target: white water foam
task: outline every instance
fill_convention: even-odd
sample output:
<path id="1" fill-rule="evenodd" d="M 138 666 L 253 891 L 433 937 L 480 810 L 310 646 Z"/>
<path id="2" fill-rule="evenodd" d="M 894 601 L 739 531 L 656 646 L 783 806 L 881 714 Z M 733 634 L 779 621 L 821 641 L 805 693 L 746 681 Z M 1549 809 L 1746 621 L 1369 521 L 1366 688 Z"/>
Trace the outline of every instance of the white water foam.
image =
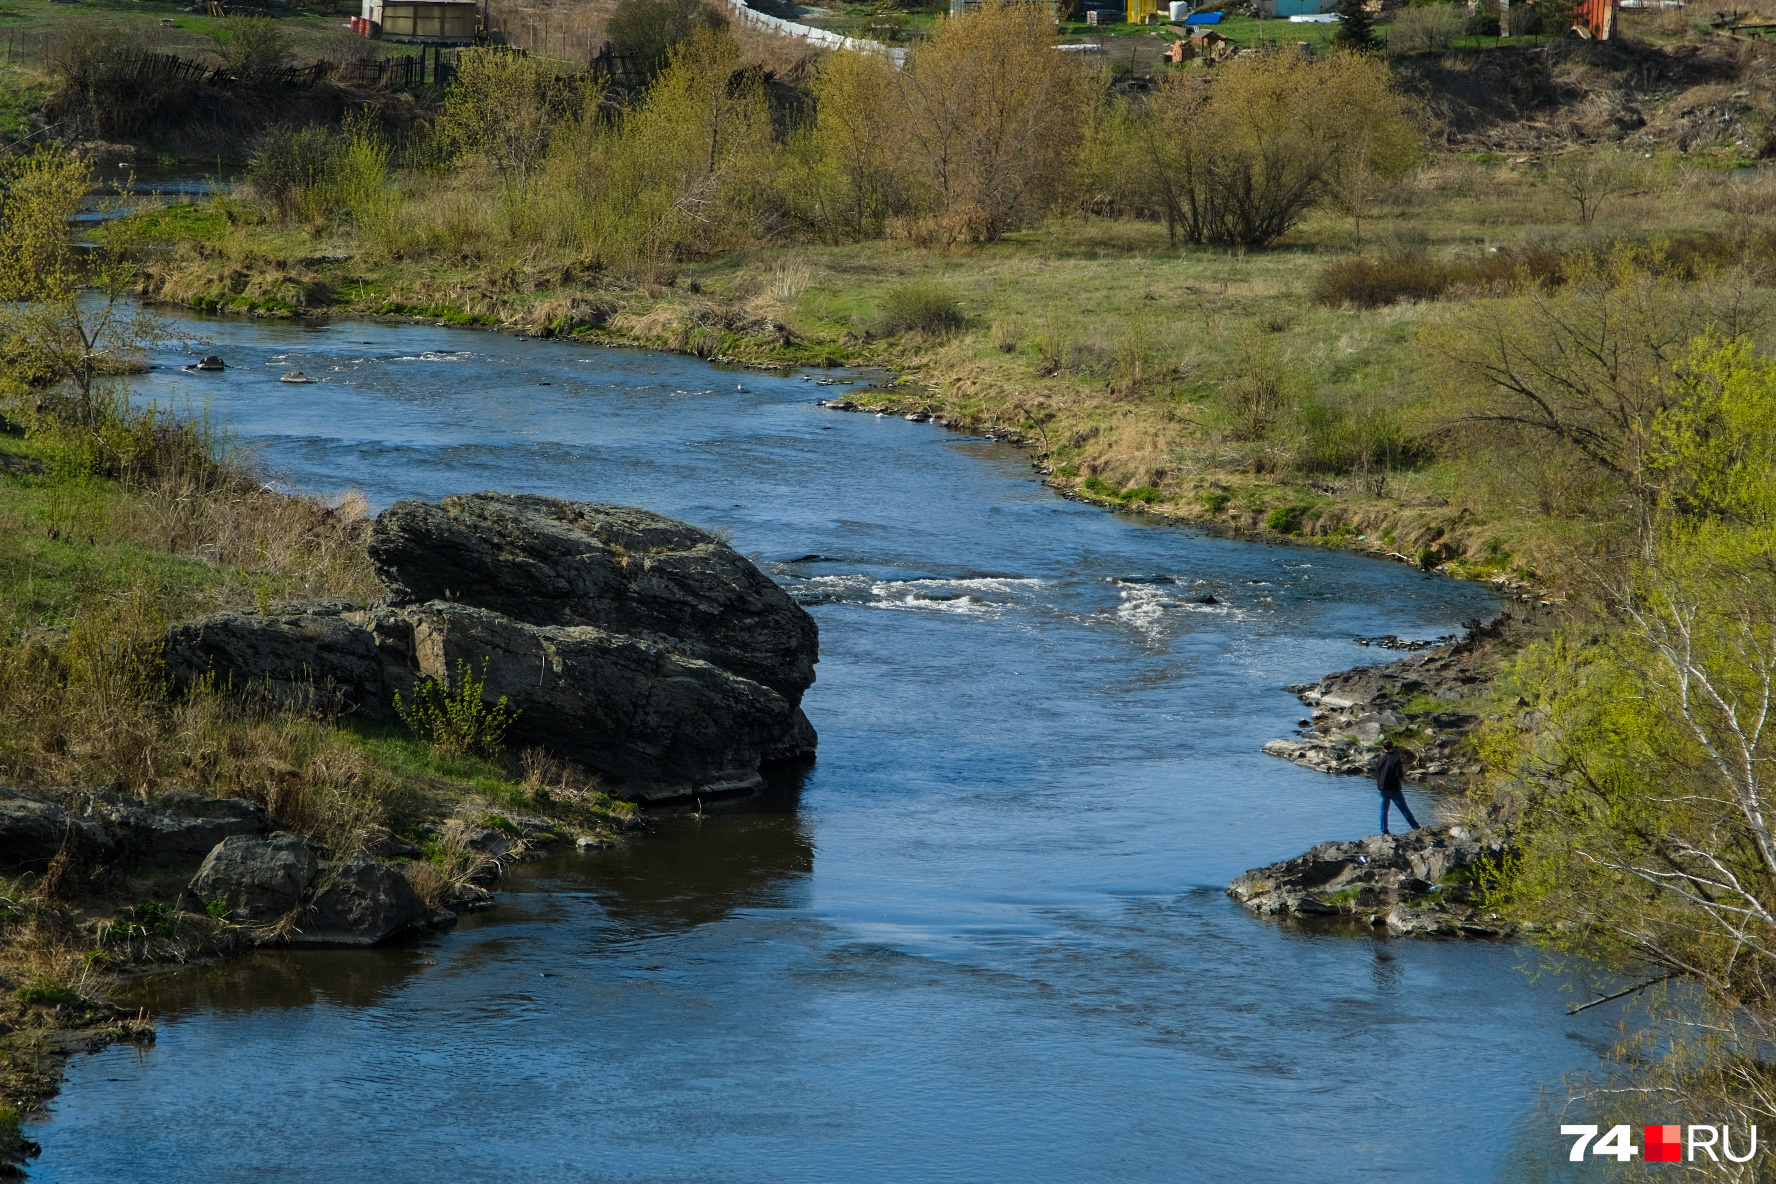
<path id="1" fill-rule="evenodd" d="M 1027 599 L 1046 582 L 1035 578 L 993 577 L 947 579 L 937 578 L 886 580 L 859 574 L 810 577 L 795 587 L 798 598 L 814 602 L 854 604 L 872 608 L 931 611 L 977 615 L 998 615 Z"/>
<path id="2" fill-rule="evenodd" d="M 379 360 L 388 361 L 422 361 L 433 362 L 437 361 L 452 362 L 470 361 L 474 356 L 467 351 L 446 351 L 427 351 L 414 355 L 401 355 Z"/>
<path id="3" fill-rule="evenodd" d="M 1168 584 L 1139 584 L 1119 583 L 1118 592 L 1121 602 L 1114 612 L 1115 618 L 1156 640 L 1168 632 L 1170 624 L 1178 620 L 1181 613 L 1202 613 L 1243 620 L 1248 613 L 1224 602 L 1211 604 L 1191 603 L 1189 599 L 1206 589 L 1207 581 L 1196 581 L 1194 585 Z"/>

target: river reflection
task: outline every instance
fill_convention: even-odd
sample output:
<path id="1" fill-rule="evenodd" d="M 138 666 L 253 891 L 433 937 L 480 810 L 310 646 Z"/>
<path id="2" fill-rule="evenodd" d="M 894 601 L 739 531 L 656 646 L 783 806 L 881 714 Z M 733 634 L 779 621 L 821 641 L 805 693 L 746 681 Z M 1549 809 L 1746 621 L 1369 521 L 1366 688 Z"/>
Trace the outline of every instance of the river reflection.
<path id="1" fill-rule="evenodd" d="M 702 816 L 679 814 L 657 820 L 652 836 L 594 856 L 570 855 L 519 868 L 513 884 L 543 891 L 584 891 L 593 894 L 608 917 L 631 936 L 641 937 L 712 922 L 741 909 L 798 909 L 808 906 L 814 863 L 813 843 L 798 812 L 802 774 L 776 770 L 772 786 L 749 800 L 706 803 Z"/>
<path id="2" fill-rule="evenodd" d="M 248 1011 L 261 1008 L 304 1009 L 322 1005 L 352 1008 L 373 1007 L 382 1003 L 410 977 L 436 962 L 427 950 L 410 945 L 365 952 L 346 950 L 267 950 L 190 971 L 154 977 L 126 995 L 128 1004 L 145 1006 L 158 1015 L 175 1015 L 195 1011 Z"/>
<path id="3" fill-rule="evenodd" d="M 359 487 L 376 502 L 486 488 L 639 504 L 727 532 L 815 613 L 823 656 L 805 707 L 822 736 L 818 761 L 772 799 L 660 819 L 657 832 L 621 849 L 562 855 L 513 870 L 496 909 L 408 950 L 274 954 L 155 982 L 148 994 L 167 1014 L 158 1046 L 80 1059 L 51 1115 L 31 1128 L 46 1149 L 37 1174 L 50 1181 L 715 1181 L 765 1184 L 902 1181 L 1475 1181 L 1562 1177 L 1564 1145 L 1540 1107 L 1613 1031 L 1608 1007 L 1568 1018 L 1557 980 L 1529 978 L 1520 947 L 1327 933 L 1255 920 L 1221 891 L 1239 871 L 1374 828 L 1374 787 L 1303 770 L 1259 753 L 1302 714 L 1283 686 L 1377 657 L 1356 636 L 1437 637 L 1491 607 L 1484 590 L 1333 552 L 1207 538 L 1057 500 L 1013 449 L 898 420 L 818 410 L 812 381 L 717 369 L 686 359 L 420 326 L 247 324 L 189 319 L 190 349 L 228 357 L 225 375 L 183 376 L 171 349 L 141 387 L 145 397 L 200 400 L 294 485 L 330 492 Z M 276 375 L 294 366 L 325 381 L 284 388 Z"/>

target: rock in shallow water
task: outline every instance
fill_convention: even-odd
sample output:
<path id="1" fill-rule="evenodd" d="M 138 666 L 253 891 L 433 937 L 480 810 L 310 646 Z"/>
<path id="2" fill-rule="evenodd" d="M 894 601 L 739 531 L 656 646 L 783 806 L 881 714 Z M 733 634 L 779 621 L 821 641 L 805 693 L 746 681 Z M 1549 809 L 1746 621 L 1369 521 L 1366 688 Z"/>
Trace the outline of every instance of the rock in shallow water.
<path id="1" fill-rule="evenodd" d="M 1373 835 L 1355 842 L 1322 842 L 1301 856 L 1242 873 L 1227 889 L 1229 896 L 1261 916 L 1344 916 L 1383 926 L 1401 935 L 1501 936 L 1513 927 L 1479 905 L 1474 881 L 1485 874 L 1486 865 L 1503 857 L 1506 848 L 1497 840 L 1482 839 L 1459 827 L 1426 827 L 1402 835 Z"/>
<path id="2" fill-rule="evenodd" d="M 489 699 L 505 695 L 520 713 L 507 740 L 537 747 L 618 781 L 612 790 L 634 799 L 655 800 L 738 791 L 758 785 L 761 762 L 811 755 L 818 737 L 798 705 L 814 676 L 818 637 L 814 620 L 768 577 L 714 534 L 635 508 L 486 493 L 389 507 L 371 530 L 367 551 L 388 595 L 363 610 L 332 600 L 277 606 L 265 614 L 232 611 L 175 626 L 169 633 L 166 661 L 182 686 L 207 677 L 299 702 L 318 702 L 381 719 L 394 718 L 394 695 L 409 692 L 418 678 L 452 675 L 462 660 L 485 672 Z"/>
<path id="3" fill-rule="evenodd" d="M 273 940 L 292 945 L 374 945 L 406 932 L 428 919 L 428 910 L 399 866 L 360 853 L 331 863 L 318 858 L 301 836 L 281 831 L 264 839 L 233 835 L 212 849 L 190 883 L 190 892 L 202 902 L 221 901 L 228 907 L 230 920 L 248 927 L 247 936 L 257 942 Z"/>
<path id="4" fill-rule="evenodd" d="M 396 866 L 359 854 L 347 860 L 323 865 L 313 900 L 304 912 L 293 945 L 374 945 L 410 929 L 428 918 L 428 911 L 407 878 Z"/>

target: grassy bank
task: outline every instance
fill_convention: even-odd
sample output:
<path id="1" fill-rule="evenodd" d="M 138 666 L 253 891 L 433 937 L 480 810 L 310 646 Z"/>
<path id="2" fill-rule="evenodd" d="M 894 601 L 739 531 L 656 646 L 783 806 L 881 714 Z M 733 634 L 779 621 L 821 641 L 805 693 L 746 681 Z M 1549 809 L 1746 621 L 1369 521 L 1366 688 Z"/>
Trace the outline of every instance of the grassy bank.
<path id="1" fill-rule="evenodd" d="M 397 258 L 364 251 L 349 223 L 291 226 L 248 197 L 143 213 L 132 230 L 172 250 L 149 265 L 148 292 L 170 303 L 257 315 L 394 315 L 676 350 L 756 364 L 871 364 L 902 373 L 902 383 L 856 397 L 903 412 L 921 411 L 1025 441 L 1055 484 L 1085 498 L 1188 519 L 1397 553 L 1469 574 L 1509 574 L 1558 588 L 1580 487 L 1562 497 L 1558 459 L 1531 451 L 1508 473 L 1470 443 L 1426 360 L 1425 334 L 1496 297 L 1484 270 L 1516 252 L 1549 267 L 1621 244 L 1708 243 L 1729 254 L 1776 195 L 1770 181 L 1668 154 L 1643 159 L 1635 186 L 1611 196 L 1587 225 L 1545 160 L 1450 154 L 1429 159 L 1368 212 L 1363 231 L 1373 258 L 1406 272 L 1444 267 L 1456 278 L 1442 291 L 1363 308 L 1371 297 L 1344 285 L 1354 226 L 1330 210 L 1311 215 L 1285 243 L 1265 251 L 1175 247 L 1155 223 L 1063 217 L 989 242 L 935 250 L 905 241 L 767 246 L 678 263 L 660 282 L 512 261 L 493 273 L 483 259 Z"/>
<path id="2" fill-rule="evenodd" d="M 281 129 L 260 137 L 238 192 L 140 211 L 95 233 L 94 291 L 254 316 L 392 316 L 680 351 L 742 365 L 881 365 L 900 377 L 851 400 L 1021 440 L 1054 484 L 1092 502 L 1261 534 L 1361 548 L 1463 576 L 1522 580 L 1568 605 L 1560 623 L 1514 658 L 1478 714 L 1476 819 L 1510 837 L 1515 853 L 1491 878 L 1495 904 L 1555 944 L 1622 972 L 1688 976 L 1700 989 L 1665 1008 L 1668 1079 L 1707 1094 L 1738 1122 L 1776 1106 L 1726 1097 L 1722 1081 L 1767 1083 L 1776 869 L 1761 781 L 1772 741 L 1760 711 L 1773 701 L 1776 369 L 1770 362 L 1776 184 L 1749 164 L 1776 152 L 1767 52 L 1665 12 L 1619 43 L 1379 55 L 1253 53 L 1134 88 L 1054 47 L 1036 8 L 990 4 L 940 24 L 898 70 L 869 55 L 836 54 L 784 78 L 711 29 L 689 31 L 646 87 L 601 91 L 509 52 L 470 52 L 434 119 L 402 130 L 359 112 L 339 132 Z M 167 615 L 209 602 L 269 603 L 293 586 L 359 596 L 351 509 L 288 501 L 269 515 L 208 442 L 121 417 L 113 464 L 75 429 L 91 423 L 87 356 L 40 332 L 45 379 L 75 411 L 26 425 L 45 472 L 8 476 L 40 499 L 15 511 L 36 568 L 20 578 L 14 707 L 31 739 L 8 769 L 256 796 L 334 845 L 374 842 L 448 807 L 573 797 L 533 766 L 452 764 L 398 736 L 211 696 L 167 700 L 140 643 Z M 65 272 L 43 272 L 62 319 L 82 307 Z M 46 153 L 27 172 L 75 193 L 66 161 Z M 1426 43 L 1453 29 L 1454 7 L 1414 18 Z M 93 510 L 66 509 L 57 481 L 85 481 Z M 155 494 L 167 480 L 201 482 L 191 497 Z M 1700 1016 L 1726 1039 L 1683 1031 Z"/>
<path id="3" fill-rule="evenodd" d="M 365 599 L 377 589 L 362 554 L 363 506 L 357 499 L 330 504 L 267 492 L 255 474 L 201 425 L 172 423 L 113 403 L 100 423 L 71 423 L 16 388 L 0 447 L 0 608 L 7 626 L 0 648 L 0 783 L 25 790 L 94 785 L 147 803 L 175 789 L 255 801 L 335 857 L 397 844 L 424 850 L 407 868 L 414 887 L 434 906 L 448 902 L 455 886 L 493 871 L 488 858 L 439 830 L 446 817 L 507 829 L 513 812 L 548 818 L 561 836 L 614 841 L 636 813 L 538 753 L 510 753 L 492 759 L 441 750 L 396 727 L 283 708 L 238 692 L 173 694 L 159 660 L 167 622 L 221 605 L 264 606 L 284 598 L 326 595 Z M 28 1149 L 19 1138 L 19 1117 L 54 1093 L 66 1055 L 119 1039 L 152 1040 L 152 1022 L 107 1003 L 127 977 L 155 966 L 230 953 L 245 946 L 228 917 L 180 910 L 191 867 L 88 864 L 58 856 L 46 872 L 0 881 L 0 1163 L 17 1161 Z"/>

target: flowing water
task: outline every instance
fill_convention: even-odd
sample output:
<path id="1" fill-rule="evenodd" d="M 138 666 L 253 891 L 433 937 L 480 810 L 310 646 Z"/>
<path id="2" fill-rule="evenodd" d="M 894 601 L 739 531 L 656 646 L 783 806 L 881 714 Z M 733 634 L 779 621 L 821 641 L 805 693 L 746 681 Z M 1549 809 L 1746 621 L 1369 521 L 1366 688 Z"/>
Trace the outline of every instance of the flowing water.
<path id="1" fill-rule="evenodd" d="M 812 381 L 717 369 L 690 359 L 420 326 L 257 324 L 195 320 L 140 388 L 153 397 L 206 405 L 295 487 L 363 491 L 376 503 L 492 488 L 637 504 L 722 530 L 809 605 L 821 628 L 819 679 L 805 703 L 822 736 L 817 764 L 759 799 L 669 819 L 632 846 L 524 865 L 501 884 L 501 906 L 445 935 L 391 950 L 268 953 L 163 978 L 141 996 L 162 1017 L 159 1044 L 78 1058 L 51 1113 L 30 1130 L 46 1147 L 33 1175 L 47 1181 L 971 1181 L 1485 1181 L 1558 1175 L 1561 1075 L 1591 1065 L 1616 1020 L 1607 1008 L 1568 1018 L 1558 986 L 1526 975 L 1521 947 L 1317 933 L 1253 919 L 1221 892 L 1240 870 L 1376 829 L 1373 787 L 1296 768 L 1258 752 L 1303 713 L 1282 686 L 1385 655 L 1354 644 L 1363 635 L 1439 636 L 1493 607 L 1482 589 L 1335 552 L 1221 540 L 1070 504 L 1039 485 L 1017 450 L 902 420 L 822 410 Z M 233 366 L 222 375 L 179 373 L 178 364 L 214 350 Z M 276 382 L 291 367 L 325 380 L 307 387 Z"/>

